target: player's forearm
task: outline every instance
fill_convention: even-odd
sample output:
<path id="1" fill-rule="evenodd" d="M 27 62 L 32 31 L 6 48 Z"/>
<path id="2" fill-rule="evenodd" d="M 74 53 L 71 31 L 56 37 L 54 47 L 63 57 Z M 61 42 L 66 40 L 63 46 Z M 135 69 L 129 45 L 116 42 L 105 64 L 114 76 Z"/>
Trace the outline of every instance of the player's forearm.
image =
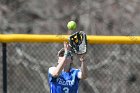
<path id="1" fill-rule="evenodd" d="M 88 71 L 86 63 L 87 62 L 81 61 L 81 77 L 82 79 L 86 79 L 88 76 Z"/>
<path id="2" fill-rule="evenodd" d="M 60 61 L 59 63 L 56 67 L 54 74 L 56 74 L 53 76 L 59 76 L 59 75 L 63 69 L 66 63 L 67 58 L 69 51 L 66 51 L 64 54 L 64 56 L 62 60 L 61 59 L 61 63 Z"/>
<path id="3" fill-rule="evenodd" d="M 55 71 L 53 73 L 54 75 L 52 76 L 56 77 L 59 76 L 64 67 L 66 61 L 66 57 L 63 57 L 63 60 L 60 62 L 59 63 L 56 67 Z"/>

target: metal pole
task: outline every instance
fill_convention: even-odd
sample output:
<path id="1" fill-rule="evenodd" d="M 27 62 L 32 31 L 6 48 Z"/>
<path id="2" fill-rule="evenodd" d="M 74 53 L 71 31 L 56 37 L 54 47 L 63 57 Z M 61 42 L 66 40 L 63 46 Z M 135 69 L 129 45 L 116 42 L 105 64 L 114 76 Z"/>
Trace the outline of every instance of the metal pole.
<path id="1" fill-rule="evenodd" d="M 2 43 L 2 50 L 3 58 L 2 56 L 3 66 L 3 93 L 7 93 L 7 47 L 6 43 Z"/>

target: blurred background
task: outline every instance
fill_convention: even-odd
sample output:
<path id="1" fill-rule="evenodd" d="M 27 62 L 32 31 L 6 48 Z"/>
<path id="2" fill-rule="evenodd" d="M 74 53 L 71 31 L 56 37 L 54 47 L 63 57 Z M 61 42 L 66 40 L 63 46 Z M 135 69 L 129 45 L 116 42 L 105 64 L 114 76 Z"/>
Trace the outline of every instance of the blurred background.
<path id="1" fill-rule="evenodd" d="M 127 35 L 131 40 L 135 41 L 137 38 L 129 36 L 136 35 L 140 35 L 140 0 L 0 0 L 0 33 L 3 34 L 57 34 L 59 35 L 67 33 L 67 28 L 66 26 L 68 21 L 72 20 L 76 21 L 78 26 L 76 31 L 83 31 L 89 35 Z M 81 81 L 80 84 L 79 93 L 140 93 L 140 72 L 140 54 L 139 56 L 140 49 L 140 45 L 104 45 L 88 45 L 87 60 L 89 72 L 89 76 L 88 79 Z M 49 89 L 47 79 L 47 71 L 50 66 L 54 66 L 57 61 L 57 53 L 63 46 L 63 44 L 53 43 L 9 43 L 7 49 L 8 59 L 8 93 L 49 93 Z M 0 93 L 2 93 L 2 70 L 0 70 Z M 79 67 L 80 63 L 76 55 L 74 61 L 77 67 Z M 2 69 L 2 61 L 0 61 L 0 69 Z M 2 53 L 0 53 L 0 59 L 2 59 Z M 0 46 L 0 51 L 2 51 L 2 46 Z"/>

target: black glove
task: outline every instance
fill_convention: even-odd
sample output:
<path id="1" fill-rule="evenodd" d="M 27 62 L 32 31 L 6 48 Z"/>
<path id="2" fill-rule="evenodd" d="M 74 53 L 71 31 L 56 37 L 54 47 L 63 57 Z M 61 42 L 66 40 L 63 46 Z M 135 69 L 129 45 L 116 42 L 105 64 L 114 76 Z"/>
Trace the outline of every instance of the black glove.
<path id="1" fill-rule="evenodd" d="M 78 32 L 76 32 L 69 37 L 69 44 L 71 48 L 71 51 L 77 54 L 83 54 L 87 52 L 87 39 L 86 34 L 82 31 Z"/>

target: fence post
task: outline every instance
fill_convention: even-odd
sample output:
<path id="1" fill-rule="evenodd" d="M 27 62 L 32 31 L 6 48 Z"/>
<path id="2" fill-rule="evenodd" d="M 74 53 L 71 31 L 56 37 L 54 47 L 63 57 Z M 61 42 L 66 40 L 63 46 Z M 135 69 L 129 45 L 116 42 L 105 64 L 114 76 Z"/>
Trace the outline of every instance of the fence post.
<path id="1" fill-rule="evenodd" d="M 7 47 L 6 43 L 2 43 L 2 53 L 3 57 L 2 55 L 3 68 L 3 93 L 7 93 Z"/>

